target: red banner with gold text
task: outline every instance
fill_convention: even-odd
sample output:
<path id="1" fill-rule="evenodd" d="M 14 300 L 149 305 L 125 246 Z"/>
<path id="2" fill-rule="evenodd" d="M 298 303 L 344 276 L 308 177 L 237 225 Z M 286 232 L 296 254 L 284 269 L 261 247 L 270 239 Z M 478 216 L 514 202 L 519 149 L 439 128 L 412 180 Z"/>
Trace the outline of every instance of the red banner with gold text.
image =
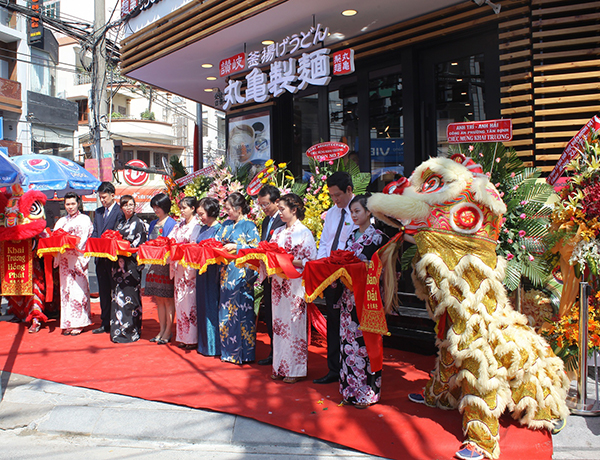
<path id="1" fill-rule="evenodd" d="M 18 241 L 0 241 L 0 274 L 2 295 L 6 296 L 19 295 L 33 295 L 33 285 L 32 281 L 33 265 L 32 239 L 27 239 Z"/>

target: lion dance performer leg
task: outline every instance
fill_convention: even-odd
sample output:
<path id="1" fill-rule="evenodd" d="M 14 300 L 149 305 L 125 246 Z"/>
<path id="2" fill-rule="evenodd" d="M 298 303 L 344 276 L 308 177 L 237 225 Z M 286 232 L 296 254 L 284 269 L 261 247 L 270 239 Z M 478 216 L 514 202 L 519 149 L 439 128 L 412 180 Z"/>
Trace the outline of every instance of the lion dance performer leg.
<path id="1" fill-rule="evenodd" d="M 499 458 L 499 418 L 507 408 L 515 419 L 533 429 L 553 429 L 552 420 L 566 418 L 568 411 L 565 402 L 569 384 L 562 361 L 554 355 L 547 343 L 529 327 L 525 316 L 515 311 L 510 304 L 503 284 L 506 261 L 496 255 L 496 246 L 505 206 L 495 188 L 477 165 L 462 155 L 456 155 L 451 158 L 436 158 L 425 162 L 415 170 L 407 187 L 399 187 L 392 195 L 376 194 L 369 199 L 368 207 L 378 218 L 397 227 L 406 222 L 405 230 L 418 249 L 414 262 L 413 276 L 418 296 L 425 301 L 430 315 L 436 324 L 438 355 L 435 368 L 422 396 L 417 394 L 425 404 L 445 409 L 459 409 L 463 416 L 464 448 L 456 453 L 461 458 Z M 388 296 L 387 308 L 394 308 Z"/>

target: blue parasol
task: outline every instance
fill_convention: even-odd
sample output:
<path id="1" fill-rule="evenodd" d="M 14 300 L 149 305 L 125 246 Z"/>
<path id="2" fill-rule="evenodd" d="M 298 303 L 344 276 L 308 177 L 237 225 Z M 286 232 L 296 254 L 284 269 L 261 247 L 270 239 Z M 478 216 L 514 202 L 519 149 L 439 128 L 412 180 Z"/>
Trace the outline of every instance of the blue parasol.
<path id="1" fill-rule="evenodd" d="M 41 191 L 50 198 L 54 198 L 55 192 L 60 199 L 68 192 L 74 192 L 80 195 L 85 195 L 94 193 L 100 185 L 100 181 L 85 169 L 73 161 L 62 157 L 50 155 L 35 154 L 33 155 L 24 155 L 11 158 L 21 170 L 25 176 L 23 183 L 23 189 L 33 189 Z"/>
<path id="2" fill-rule="evenodd" d="M 24 177 L 20 169 L 7 155 L 0 151 L 0 187 L 9 187 L 14 184 L 22 181 L 23 177 Z"/>

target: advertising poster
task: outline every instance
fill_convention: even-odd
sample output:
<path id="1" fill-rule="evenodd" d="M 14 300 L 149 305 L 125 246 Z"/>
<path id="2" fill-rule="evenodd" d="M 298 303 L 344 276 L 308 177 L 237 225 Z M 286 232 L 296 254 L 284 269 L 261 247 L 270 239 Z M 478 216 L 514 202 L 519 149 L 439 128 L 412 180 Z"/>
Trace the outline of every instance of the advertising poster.
<path id="1" fill-rule="evenodd" d="M 242 165 L 247 163 L 258 164 L 262 164 L 271 158 L 271 139 L 270 110 L 263 111 L 229 118 L 228 123 L 228 154 L 227 158 L 228 164 L 234 171 Z"/>

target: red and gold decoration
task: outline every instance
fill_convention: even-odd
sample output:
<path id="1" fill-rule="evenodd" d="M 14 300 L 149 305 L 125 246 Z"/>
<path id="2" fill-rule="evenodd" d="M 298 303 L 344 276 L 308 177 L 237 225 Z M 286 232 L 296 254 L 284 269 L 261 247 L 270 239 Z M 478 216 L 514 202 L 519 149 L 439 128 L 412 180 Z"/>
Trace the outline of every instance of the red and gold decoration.
<path id="1" fill-rule="evenodd" d="M 185 267 L 191 267 L 197 269 L 201 275 L 206 272 L 208 266 L 215 264 L 226 264 L 237 257 L 223 249 L 223 244 L 213 238 L 204 240 L 199 243 L 188 243 L 176 244 L 171 246 L 171 260 L 180 262 Z"/>
<path id="2" fill-rule="evenodd" d="M 276 244 L 271 242 L 261 241 L 257 248 L 249 248 L 238 250 L 236 261 L 236 267 L 246 266 L 256 271 L 260 270 L 261 263 L 264 265 L 267 276 L 277 275 L 285 279 L 290 279 L 299 278 L 301 275 L 292 264 L 294 257 Z"/>
<path id="3" fill-rule="evenodd" d="M 0 272 L 2 295 L 9 296 L 31 296 L 33 292 L 32 273 L 33 275 L 33 258 L 32 243 L 31 239 L 26 239 L 17 241 L 0 241 L 0 252 L 2 259 L 0 262 Z"/>
<path id="4" fill-rule="evenodd" d="M 139 265 L 145 264 L 166 265 L 171 252 L 171 246 L 173 243 L 172 239 L 160 236 L 158 238 L 145 242 L 138 247 L 137 260 Z"/>
<path id="5" fill-rule="evenodd" d="M 114 262 L 118 260 L 118 256 L 123 256 L 128 257 L 137 252 L 137 248 L 131 248 L 129 241 L 124 240 L 119 232 L 114 230 L 107 230 L 102 234 L 101 238 L 90 238 L 87 240 L 84 255 L 87 257 L 94 257 L 107 258 Z"/>
<path id="6" fill-rule="evenodd" d="M 50 237 L 40 239 L 38 242 L 37 256 L 44 259 L 44 271 L 47 286 L 45 300 L 47 302 L 51 302 L 53 298 L 53 292 L 54 288 L 52 264 L 54 256 L 62 254 L 67 250 L 78 250 L 78 246 L 80 241 L 79 237 L 70 234 L 61 229 L 59 229 L 53 232 L 49 229 L 46 230 Z"/>
<path id="7" fill-rule="evenodd" d="M 339 280 L 354 293 L 358 317 L 360 318 L 360 325 L 371 364 L 371 371 L 376 372 L 382 369 L 383 362 L 382 349 L 382 334 L 388 334 L 386 319 L 379 293 L 379 280 L 382 268 L 380 263 L 372 264 L 367 264 L 356 257 L 352 251 L 335 250 L 331 252 L 330 257 L 307 262 L 303 274 L 303 285 L 305 286 L 307 302 L 313 302 L 330 285 Z"/>

